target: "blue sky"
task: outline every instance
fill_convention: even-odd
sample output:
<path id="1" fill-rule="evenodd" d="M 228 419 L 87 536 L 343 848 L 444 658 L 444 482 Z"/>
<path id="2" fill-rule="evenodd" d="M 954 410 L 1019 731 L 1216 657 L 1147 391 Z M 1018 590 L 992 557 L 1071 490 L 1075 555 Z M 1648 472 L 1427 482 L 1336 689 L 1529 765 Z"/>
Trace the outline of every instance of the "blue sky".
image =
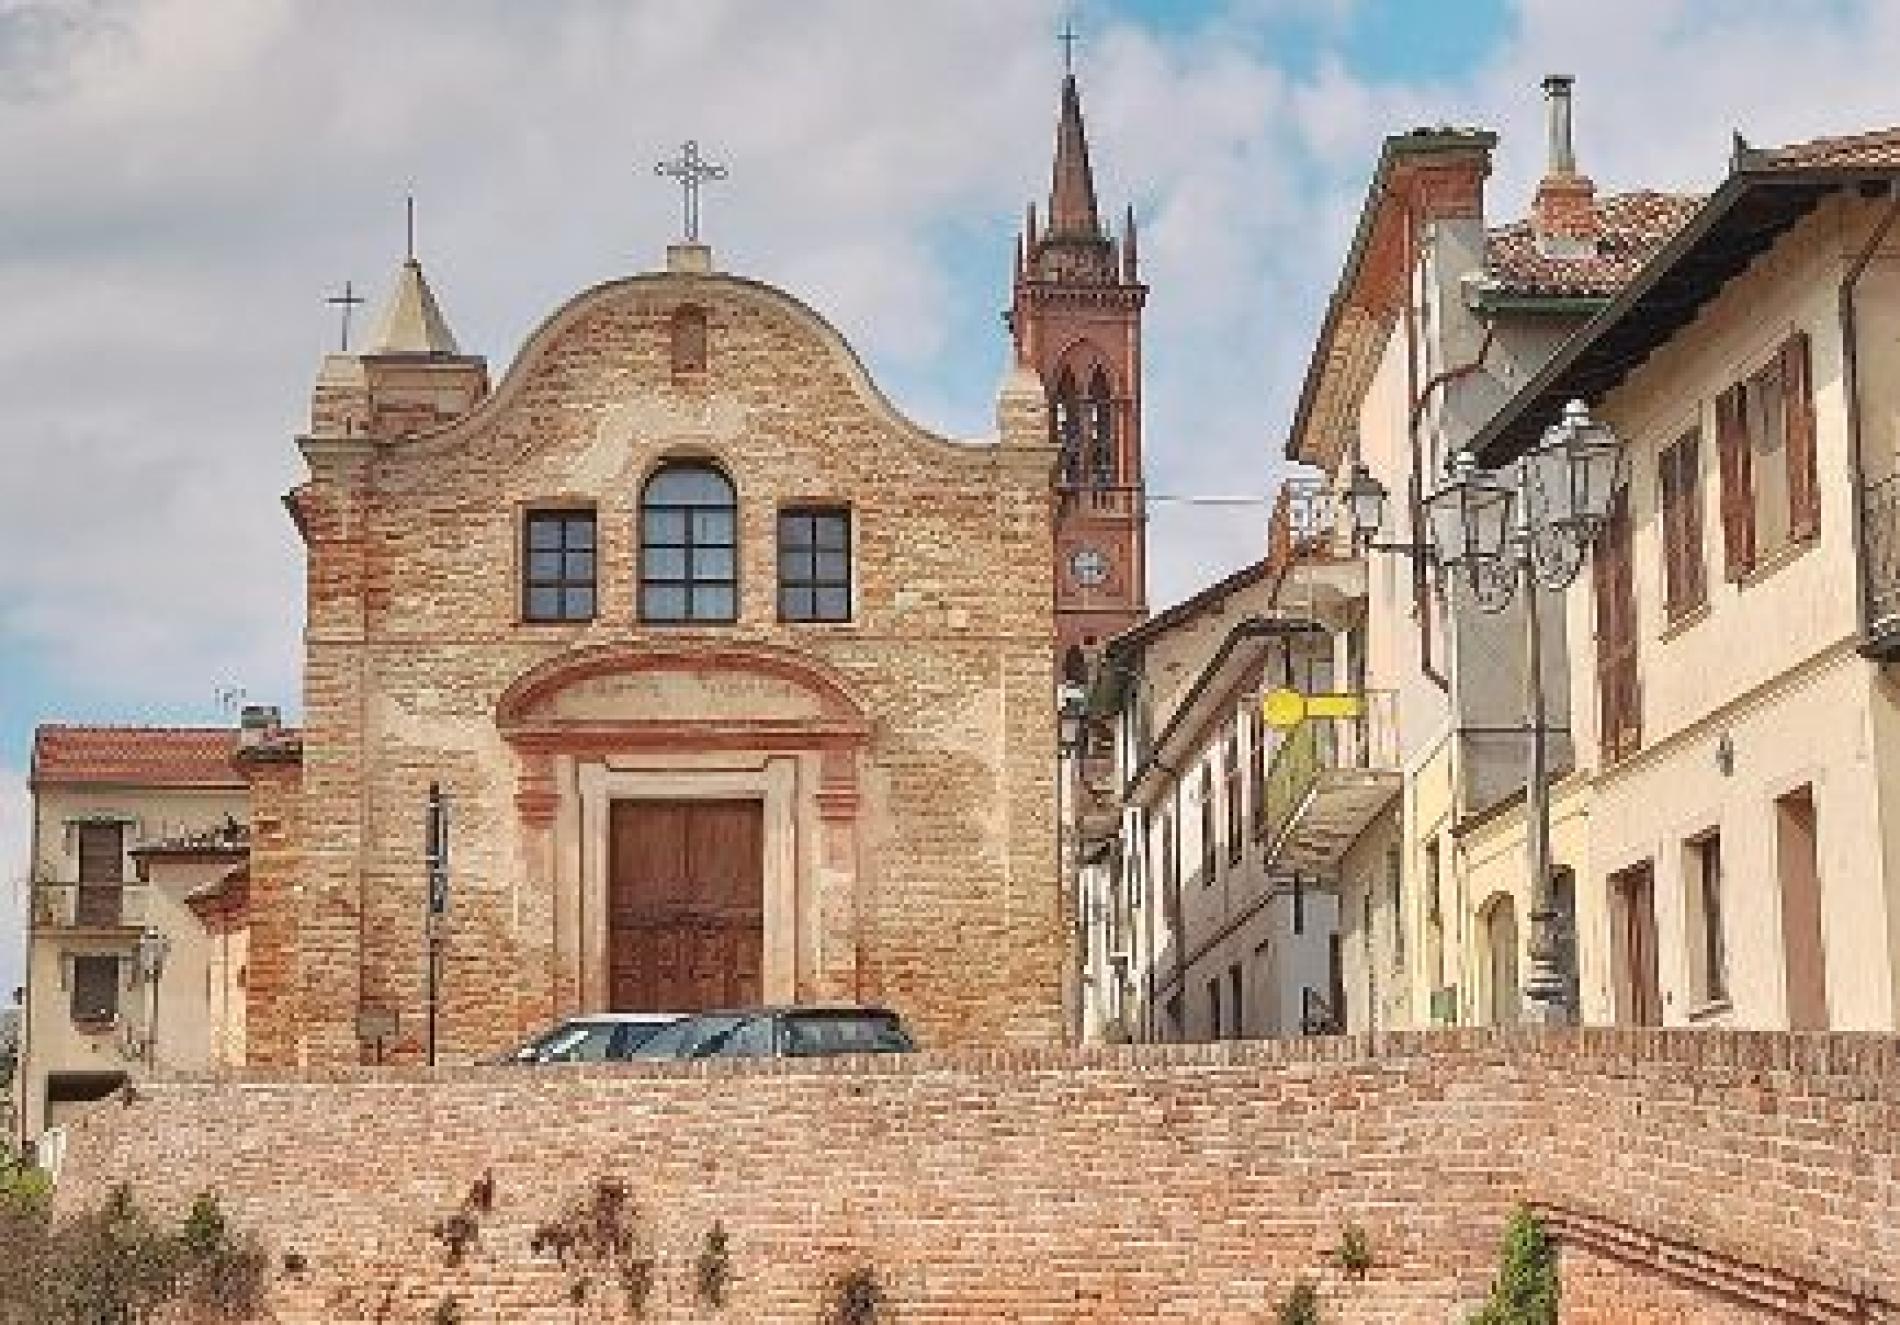
<path id="1" fill-rule="evenodd" d="M 276 498 L 300 477 L 294 446 L 318 356 L 335 333 L 323 297 L 346 277 L 381 298 L 400 255 L 402 194 L 419 194 L 422 257 L 460 340 L 501 371 L 528 330 L 581 287 L 658 261 L 678 205 L 650 165 L 690 135 L 733 168 L 707 199 L 708 231 L 724 267 L 790 287 L 837 323 L 898 402 L 927 424 L 964 437 L 987 433 L 1002 365 L 1010 243 L 1024 204 L 1045 192 L 1065 14 L 1084 32 L 1078 63 L 1104 208 L 1137 207 L 1150 285 L 1146 433 L 1153 490 L 1266 498 L 1279 476 L 1277 446 L 1381 136 L 1422 123 L 1483 123 L 1504 133 L 1488 205 L 1500 220 L 1519 214 L 1540 165 L 1538 78 L 1552 70 L 1577 74 L 1581 163 L 1606 187 L 1704 187 L 1720 172 L 1731 125 L 1763 143 L 1900 122 L 1891 82 L 1868 75 L 1900 58 L 1900 6 L 1857 0 L 1054 0 L 695 0 L 416 0 L 397 7 L 359 0 L 0 0 L 0 176 L 11 184 L 0 232 L 0 630 L 0 884 L 24 873 L 24 773 L 31 727 L 40 720 L 217 721 L 221 686 L 296 710 L 301 602 L 297 543 Z M 1163 604 L 1258 554 L 1264 508 L 1154 508 L 1151 598 Z M 0 991 L 12 985 L 14 943 L 0 914 Z"/>

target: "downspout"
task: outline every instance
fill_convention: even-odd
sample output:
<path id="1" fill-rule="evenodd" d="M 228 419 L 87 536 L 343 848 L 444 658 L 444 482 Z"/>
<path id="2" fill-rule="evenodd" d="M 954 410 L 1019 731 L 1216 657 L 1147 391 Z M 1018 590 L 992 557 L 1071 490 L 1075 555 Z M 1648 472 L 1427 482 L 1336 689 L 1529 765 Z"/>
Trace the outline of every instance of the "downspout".
<path id="1" fill-rule="evenodd" d="M 1856 634 L 1865 642 L 1871 625 L 1870 587 L 1865 536 L 1863 428 L 1859 384 L 1855 291 L 1857 283 L 1896 221 L 1900 219 L 1900 195 L 1895 195 L 1865 246 L 1859 251 L 1839 285 L 1838 310 L 1843 359 L 1843 381 L 1846 409 L 1850 495 L 1850 521 L 1859 579 L 1856 595 Z"/>
<path id="2" fill-rule="evenodd" d="M 1406 344 L 1407 399 L 1412 403 L 1408 415 L 1407 436 L 1410 458 L 1408 481 L 1408 509 L 1413 543 L 1419 542 L 1423 498 L 1422 451 L 1419 423 L 1423 405 L 1431 388 L 1429 383 L 1422 395 L 1419 386 L 1419 352 L 1414 290 L 1418 257 L 1414 214 L 1409 199 L 1401 199 L 1401 217 L 1405 235 L 1402 266 L 1405 276 L 1403 319 Z M 1450 694 L 1449 679 L 1438 669 L 1433 660 L 1433 635 L 1428 571 L 1422 556 L 1411 557 L 1414 610 L 1418 620 L 1419 664 L 1422 673 L 1443 692 Z"/>

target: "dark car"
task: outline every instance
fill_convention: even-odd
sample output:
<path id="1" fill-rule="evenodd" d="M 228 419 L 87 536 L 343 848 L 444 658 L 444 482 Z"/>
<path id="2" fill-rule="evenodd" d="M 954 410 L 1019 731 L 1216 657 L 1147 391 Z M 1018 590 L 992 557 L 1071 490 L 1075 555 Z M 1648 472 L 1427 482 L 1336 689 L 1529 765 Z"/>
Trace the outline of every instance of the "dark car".
<path id="1" fill-rule="evenodd" d="M 653 1035 L 681 1021 L 683 1013 L 601 1013 L 578 1015 L 566 1018 L 499 1059 L 503 1063 L 537 1064 L 608 1061 L 628 1058 Z"/>
<path id="2" fill-rule="evenodd" d="M 691 1016 L 657 1031 L 631 1055 L 637 1059 L 687 1059 L 741 1057 L 813 1057 L 845 1054 L 911 1052 L 915 1046 L 897 1014 L 882 1008 L 844 1007 L 780 1007 L 709 1012 Z"/>

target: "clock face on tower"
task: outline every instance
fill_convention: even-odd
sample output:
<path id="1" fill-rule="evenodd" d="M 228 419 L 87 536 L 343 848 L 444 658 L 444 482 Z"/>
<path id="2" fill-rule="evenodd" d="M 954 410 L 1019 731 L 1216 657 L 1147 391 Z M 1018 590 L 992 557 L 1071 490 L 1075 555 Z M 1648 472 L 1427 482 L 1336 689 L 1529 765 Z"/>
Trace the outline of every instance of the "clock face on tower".
<path id="1" fill-rule="evenodd" d="M 1109 570 L 1109 561 L 1104 553 L 1094 547 L 1081 547 L 1070 556 L 1069 568 L 1074 581 L 1080 586 L 1093 587 L 1102 584 L 1107 578 Z"/>

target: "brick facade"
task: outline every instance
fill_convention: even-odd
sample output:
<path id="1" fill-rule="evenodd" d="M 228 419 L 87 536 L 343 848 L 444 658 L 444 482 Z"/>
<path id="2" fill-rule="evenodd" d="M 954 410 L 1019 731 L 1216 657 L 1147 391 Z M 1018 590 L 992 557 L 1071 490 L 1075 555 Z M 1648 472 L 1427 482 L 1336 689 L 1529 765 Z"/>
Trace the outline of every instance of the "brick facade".
<path id="1" fill-rule="evenodd" d="M 421 1319 L 452 1293 L 472 1320 L 572 1321 L 565 1274 L 529 1248 L 534 1229 L 600 1177 L 625 1182 L 657 1257 L 651 1320 L 813 1321 L 835 1273 L 872 1266 L 904 1321 L 1262 1321 L 1297 1277 L 1318 1282 L 1329 1322 L 1462 1322 L 1488 1288 L 1507 1211 L 1520 1200 L 1542 1205 L 1559 1237 L 1568 1322 L 1890 1320 L 1900 1310 L 1895 1167 L 1900 1161 L 1900 1040 L 1724 1032 L 1460 1033 L 1085 1051 L 1030 1049 L 777 1065 L 721 1063 L 623 1068 L 344 1071 L 145 1086 L 131 1103 L 105 1105 L 73 1129 L 60 1200 L 78 1204 L 127 1176 L 167 1207 L 216 1186 L 236 1221 L 308 1261 L 304 1273 L 272 1276 L 277 1319 L 291 1323 Z M 431 1231 L 485 1172 L 493 1174 L 495 1202 L 465 1263 L 451 1268 Z M 693 1263 L 715 1219 L 732 1235 L 733 1299 L 717 1317 L 693 1302 Z M 1367 1229 L 1374 1265 L 1362 1282 L 1347 1282 L 1328 1258 L 1349 1221 Z"/>
<path id="2" fill-rule="evenodd" d="M 601 806 L 635 786 L 669 798 L 734 787 L 767 801 L 768 885 L 764 980 L 768 998 L 888 1001 L 932 1044 L 1051 1040 L 1058 1032 L 1060 947 L 1054 863 L 1050 454 L 1039 385 L 1018 373 L 999 401 L 1000 443 L 963 445 L 927 434 L 894 412 L 837 333 L 788 295 L 744 279 L 677 270 L 608 283 L 576 297 L 533 336 L 494 393 L 451 422 L 411 433 L 418 410 L 453 411 L 486 380 L 478 363 L 459 356 L 365 356 L 359 372 L 327 364 L 303 450 L 311 474 L 291 500 L 308 548 L 308 618 L 301 789 L 282 849 L 260 849 L 253 868 L 252 1062 L 358 1063 L 360 1014 L 397 1015 L 396 1059 L 419 1053 L 425 988 L 423 809 L 428 784 L 439 781 L 451 804 L 452 867 L 439 1042 L 450 1062 L 494 1051 L 560 1011 L 605 1006 Z M 684 457 L 715 463 L 737 488 L 739 612 L 731 625 L 644 626 L 636 615 L 639 493 L 657 465 Z M 854 616 L 846 623 L 786 623 L 777 614 L 777 511 L 810 501 L 848 508 L 853 528 Z M 522 620 L 523 513 L 546 506 L 592 508 L 600 531 L 594 620 L 556 625 Z M 674 338 L 681 309 L 705 321 L 704 359 L 680 360 Z"/>

